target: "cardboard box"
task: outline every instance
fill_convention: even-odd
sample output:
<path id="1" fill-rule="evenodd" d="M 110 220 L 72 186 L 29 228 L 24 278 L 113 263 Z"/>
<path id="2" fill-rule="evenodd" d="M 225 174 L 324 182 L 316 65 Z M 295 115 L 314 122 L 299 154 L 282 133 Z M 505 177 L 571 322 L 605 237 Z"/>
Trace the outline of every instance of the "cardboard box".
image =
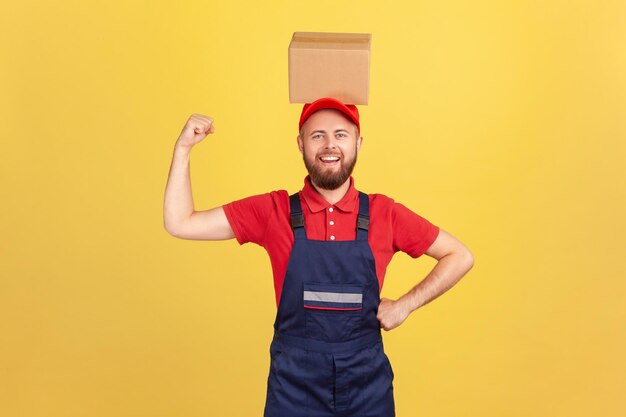
<path id="1" fill-rule="evenodd" d="M 309 103 L 321 97 L 333 97 L 347 104 L 368 104 L 371 42 L 371 34 L 334 33 L 314 32 L 295 32 L 290 43 L 288 56 L 289 68 L 289 89 L 290 103 Z"/>

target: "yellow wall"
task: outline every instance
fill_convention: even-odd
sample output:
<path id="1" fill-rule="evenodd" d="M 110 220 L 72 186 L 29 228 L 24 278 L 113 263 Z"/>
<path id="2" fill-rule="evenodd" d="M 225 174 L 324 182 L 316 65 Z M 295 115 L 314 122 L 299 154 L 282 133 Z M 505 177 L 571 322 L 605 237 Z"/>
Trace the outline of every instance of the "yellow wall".
<path id="1" fill-rule="evenodd" d="M 191 172 L 196 208 L 201 211 L 245 196 L 277 189 L 299 190 L 305 171 L 295 141 L 300 105 L 288 104 L 287 47 L 293 31 L 368 32 L 373 34 L 370 105 L 361 107 L 364 143 L 354 175 L 358 189 L 390 195 L 462 240 L 475 253 L 475 267 L 454 289 L 413 314 L 403 326 L 383 335 L 396 375 L 395 388 L 398 417 L 625 416 L 623 396 L 626 371 L 624 234 L 626 206 L 626 3 L 622 1 L 372 1 L 176 2 L 128 1 L 84 2 L 63 0 L 56 2 L 12 2 L 0 10 L 0 153 L 0 416 L 259 416 L 263 407 L 275 306 L 269 261 L 262 247 L 226 242 L 185 241 L 169 236 L 162 226 L 163 194 L 175 141 L 190 113 L 214 116 L 217 131 L 192 151 Z M 435 265 L 426 255 L 417 261 L 399 253 L 388 270 L 383 296 L 396 298 L 407 291 Z"/>

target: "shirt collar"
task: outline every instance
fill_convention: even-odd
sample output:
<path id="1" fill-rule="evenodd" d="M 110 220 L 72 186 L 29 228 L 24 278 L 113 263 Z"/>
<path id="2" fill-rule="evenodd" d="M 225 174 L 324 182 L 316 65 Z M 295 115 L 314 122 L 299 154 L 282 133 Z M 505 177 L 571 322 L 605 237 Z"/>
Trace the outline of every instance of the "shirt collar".
<path id="1" fill-rule="evenodd" d="M 313 212 L 317 212 L 329 208 L 331 205 L 314 187 L 311 183 L 309 174 L 304 180 L 304 186 L 302 190 L 302 196 L 309 209 Z M 343 198 L 333 206 L 344 212 L 351 212 L 356 209 L 359 198 L 358 192 L 354 186 L 354 180 L 352 176 L 350 176 L 350 186 Z"/>

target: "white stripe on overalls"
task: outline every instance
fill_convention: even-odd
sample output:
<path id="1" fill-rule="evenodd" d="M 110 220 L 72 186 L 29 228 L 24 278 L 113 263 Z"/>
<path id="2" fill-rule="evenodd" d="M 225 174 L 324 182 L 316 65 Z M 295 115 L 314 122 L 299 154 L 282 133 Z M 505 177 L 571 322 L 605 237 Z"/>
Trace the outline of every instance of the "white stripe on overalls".
<path id="1" fill-rule="evenodd" d="M 304 291 L 304 301 L 336 302 L 339 303 L 362 303 L 362 294 L 356 293 L 340 293 L 326 292 L 308 291 Z"/>

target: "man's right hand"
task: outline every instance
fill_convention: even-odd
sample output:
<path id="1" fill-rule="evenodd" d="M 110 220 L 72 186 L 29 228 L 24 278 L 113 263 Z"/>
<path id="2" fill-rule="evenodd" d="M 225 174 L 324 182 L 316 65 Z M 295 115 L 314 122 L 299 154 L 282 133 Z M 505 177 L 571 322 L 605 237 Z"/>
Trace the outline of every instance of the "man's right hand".
<path id="1" fill-rule="evenodd" d="M 198 114 L 192 114 L 187 121 L 181 132 L 181 133 L 176 143 L 176 146 L 184 147 L 189 149 L 204 139 L 209 134 L 213 133 L 216 130 L 213 124 L 214 119 L 204 115 Z"/>

